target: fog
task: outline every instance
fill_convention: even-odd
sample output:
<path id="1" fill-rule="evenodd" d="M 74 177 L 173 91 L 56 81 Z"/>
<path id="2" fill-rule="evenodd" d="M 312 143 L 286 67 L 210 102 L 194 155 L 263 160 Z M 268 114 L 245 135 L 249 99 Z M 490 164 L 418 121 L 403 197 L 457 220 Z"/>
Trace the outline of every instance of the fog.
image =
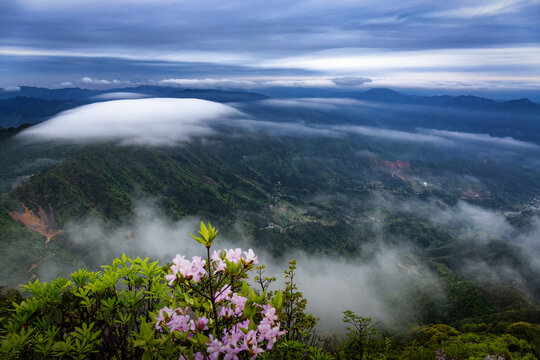
<path id="1" fill-rule="evenodd" d="M 387 326 L 398 326 L 415 316 L 417 312 L 411 304 L 400 302 L 400 307 L 396 308 L 396 298 L 408 295 L 417 283 L 437 283 L 436 277 L 419 261 L 410 256 L 414 250 L 406 246 L 389 246 L 378 240 L 364 246 L 363 251 L 366 255 L 360 259 L 346 260 L 336 257 L 308 254 L 299 250 L 287 255 L 279 261 L 260 248 L 253 248 L 259 256 L 260 264 L 267 266 L 266 272 L 268 276 L 275 276 L 277 280 L 270 289 L 277 290 L 284 287 L 284 271 L 288 266 L 288 260 L 297 260 L 296 284 L 308 300 L 308 310 L 320 319 L 317 328 L 322 333 L 333 332 L 342 333 L 345 329 L 342 322 L 342 311 L 352 310 L 363 316 L 369 316 Z M 74 244 L 85 252 L 85 256 L 95 266 L 107 264 L 124 253 L 131 256 L 148 257 L 159 260 L 162 265 L 170 261 L 178 253 L 189 256 L 204 255 L 204 247 L 191 238 L 190 233 L 197 233 L 201 219 L 194 217 L 187 217 L 177 221 L 168 220 L 153 200 L 141 200 L 135 206 L 134 215 L 129 222 L 112 226 L 102 220 L 90 217 L 70 222 L 65 226 L 65 233 Z M 219 234 L 214 243 L 213 250 L 241 247 L 244 251 L 252 247 L 251 239 L 242 232 L 240 221 L 229 235 Z M 46 279 L 54 275 L 55 266 L 40 266 L 39 278 Z M 406 267 L 414 267 L 414 272 L 408 271 Z"/>
<path id="2" fill-rule="evenodd" d="M 446 206 L 436 202 L 428 202 L 415 199 L 401 200 L 390 195 L 380 196 L 373 195 L 370 201 L 373 208 L 395 213 L 408 214 L 422 220 L 433 224 L 440 225 L 447 229 L 458 243 L 453 251 L 458 251 L 454 254 L 456 267 L 452 270 L 466 277 L 485 283 L 492 282 L 520 289 L 532 298 L 540 296 L 540 284 L 538 280 L 540 273 L 540 216 L 533 214 L 530 227 L 522 229 L 517 228 L 510 223 L 507 216 L 502 212 L 491 210 L 459 200 L 455 206 Z M 408 239 L 398 239 L 406 242 Z"/>

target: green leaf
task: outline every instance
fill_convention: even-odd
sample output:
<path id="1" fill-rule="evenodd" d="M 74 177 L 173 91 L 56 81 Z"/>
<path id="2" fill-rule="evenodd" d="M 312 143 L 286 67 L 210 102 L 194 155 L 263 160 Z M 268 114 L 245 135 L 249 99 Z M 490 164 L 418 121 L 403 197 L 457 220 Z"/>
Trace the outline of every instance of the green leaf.
<path id="1" fill-rule="evenodd" d="M 242 296 L 247 297 L 250 293 L 251 290 L 249 286 L 246 281 L 243 281 L 242 283 L 241 292 Z"/>
<path id="2" fill-rule="evenodd" d="M 283 300 L 281 291 L 279 289 L 275 294 L 271 302 L 273 307 L 277 310 L 281 309 Z"/>
<path id="3" fill-rule="evenodd" d="M 209 343 L 210 341 L 209 337 L 201 333 L 197 333 L 197 337 L 199 341 L 201 344 L 202 345 Z"/>

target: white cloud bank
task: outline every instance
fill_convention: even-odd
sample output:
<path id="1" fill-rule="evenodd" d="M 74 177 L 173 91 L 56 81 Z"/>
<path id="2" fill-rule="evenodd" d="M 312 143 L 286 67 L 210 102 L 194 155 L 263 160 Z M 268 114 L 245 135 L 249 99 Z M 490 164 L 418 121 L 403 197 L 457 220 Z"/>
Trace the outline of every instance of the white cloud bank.
<path id="1" fill-rule="evenodd" d="M 109 100 L 130 99 L 136 99 L 148 97 L 148 95 L 143 94 L 139 93 L 127 92 L 110 92 L 91 97 L 91 99 L 102 100 Z"/>
<path id="2" fill-rule="evenodd" d="M 218 103 L 204 100 L 195 99 L 151 98 L 147 99 L 116 100 L 87 105 L 63 112 L 51 119 L 26 130 L 20 135 L 27 138 L 48 140 L 91 141 L 109 141 L 116 140 L 124 144 L 149 145 L 154 146 L 173 145 L 180 141 L 185 141 L 195 136 L 201 136 L 213 134 L 209 123 L 233 117 L 241 117 L 242 113 L 232 107 Z"/>

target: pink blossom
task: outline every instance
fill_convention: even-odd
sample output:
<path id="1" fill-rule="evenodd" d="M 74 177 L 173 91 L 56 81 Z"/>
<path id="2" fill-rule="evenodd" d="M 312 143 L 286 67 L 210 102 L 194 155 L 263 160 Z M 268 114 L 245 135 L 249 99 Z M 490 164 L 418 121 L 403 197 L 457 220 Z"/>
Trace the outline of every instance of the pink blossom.
<path id="1" fill-rule="evenodd" d="M 252 264 L 250 263 L 257 264 L 258 264 L 258 256 L 256 255 L 255 254 L 251 248 L 246 252 L 244 251 L 243 253 L 245 257 L 245 262 L 248 264 Z"/>
<path id="2" fill-rule="evenodd" d="M 221 252 L 214 251 L 211 257 L 213 265 L 214 265 L 215 269 L 216 270 L 212 273 L 215 274 L 221 271 L 225 271 L 226 269 L 226 262 L 222 259 Z"/>
<path id="3" fill-rule="evenodd" d="M 190 323 L 190 330 L 194 332 L 197 331 L 201 331 L 206 330 L 208 329 L 207 325 L 209 321 L 207 317 L 202 316 L 195 321 L 191 320 Z"/>
<path id="4" fill-rule="evenodd" d="M 244 320 L 245 321 L 239 323 L 238 326 L 239 328 L 248 329 L 250 321 L 251 320 L 248 319 Z"/>
<path id="5" fill-rule="evenodd" d="M 233 249 L 226 250 L 226 259 L 236 264 L 241 260 L 242 251 L 240 248 L 236 248 L 236 249 L 233 250 Z"/>
<path id="6" fill-rule="evenodd" d="M 219 302 L 224 300 L 228 300 L 231 293 L 232 293 L 230 285 L 224 285 L 218 294 L 215 299 L 216 302 Z"/>
<path id="7" fill-rule="evenodd" d="M 207 272 L 205 268 L 206 264 L 206 261 L 202 259 L 202 258 L 198 256 L 194 256 L 192 261 L 190 265 L 191 269 L 190 268 L 189 275 L 193 276 L 193 281 L 198 282 Z"/>
<path id="8" fill-rule="evenodd" d="M 207 351 L 210 356 L 210 359 L 216 359 L 218 358 L 220 353 L 224 352 L 224 347 L 222 343 L 218 340 L 213 338 L 212 334 L 209 335 L 210 342 L 206 343 L 207 347 Z"/>
<path id="9" fill-rule="evenodd" d="M 256 358 L 257 358 L 258 354 L 263 353 L 265 350 L 261 348 L 257 347 L 257 345 L 255 344 L 250 347 L 250 353 L 251 353 L 254 355 L 249 359 L 252 360 Z"/>
<path id="10" fill-rule="evenodd" d="M 175 330 L 179 331 L 183 333 L 187 332 L 189 329 L 189 325 L 190 317 L 187 315 L 179 315 L 175 313 L 173 313 L 171 320 L 167 323 L 167 327 L 169 328 L 171 332 Z"/>
<path id="11" fill-rule="evenodd" d="M 160 309 L 159 313 L 158 318 L 155 325 L 156 330 L 161 331 L 162 331 L 161 323 L 166 320 L 165 319 L 164 313 L 166 313 L 168 315 L 165 317 L 170 318 L 173 313 L 173 310 L 172 310 L 167 307 L 163 307 L 165 308 Z"/>
<path id="12" fill-rule="evenodd" d="M 271 306 L 273 305 L 269 304 L 265 304 L 264 306 L 263 304 L 263 309 L 261 312 L 272 324 L 277 320 L 276 311 L 276 309 Z"/>
<path id="13" fill-rule="evenodd" d="M 216 251 L 214 250 L 211 256 L 211 260 L 216 261 L 220 259 L 221 259 L 221 252 Z"/>
<path id="14" fill-rule="evenodd" d="M 191 267 L 191 262 L 185 259 L 185 257 L 178 254 L 173 259 L 173 264 L 170 269 L 175 276 L 179 273 L 185 278 L 187 277 L 190 271 Z"/>
<path id="15" fill-rule="evenodd" d="M 231 298 L 231 302 L 235 305 L 235 311 L 236 315 L 240 315 L 243 311 L 246 303 L 247 302 L 247 298 L 239 295 L 235 293 L 233 293 Z"/>

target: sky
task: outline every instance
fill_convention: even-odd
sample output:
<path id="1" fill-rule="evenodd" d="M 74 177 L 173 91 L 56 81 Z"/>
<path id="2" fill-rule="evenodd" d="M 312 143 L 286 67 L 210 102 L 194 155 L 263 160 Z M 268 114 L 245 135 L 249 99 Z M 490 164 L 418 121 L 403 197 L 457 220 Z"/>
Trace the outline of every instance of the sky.
<path id="1" fill-rule="evenodd" d="M 175 85 L 194 88 L 230 88 L 253 89 L 264 87 L 314 87 L 344 89 L 361 89 L 384 87 L 407 90 L 411 93 L 426 91 L 441 93 L 491 94 L 493 98 L 525 96 L 540 99 L 540 0 L 458 0 L 454 1 L 400 0 L 299 0 L 295 1 L 223 0 L 186 1 L 182 0 L 8 0 L 0 2 L 0 87 L 12 90 L 21 85 L 99 88 L 133 86 L 140 84 Z"/>

